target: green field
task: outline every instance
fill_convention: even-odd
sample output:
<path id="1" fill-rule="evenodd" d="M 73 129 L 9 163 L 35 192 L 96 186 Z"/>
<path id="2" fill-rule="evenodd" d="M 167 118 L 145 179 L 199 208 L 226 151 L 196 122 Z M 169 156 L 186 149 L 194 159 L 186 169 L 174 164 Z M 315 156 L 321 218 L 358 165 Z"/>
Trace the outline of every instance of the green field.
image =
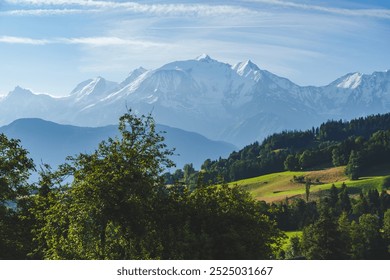
<path id="1" fill-rule="evenodd" d="M 293 177 L 303 176 L 313 182 L 310 188 L 310 193 L 312 197 L 318 196 L 320 192 L 330 189 L 333 183 L 340 188 L 343 182 L 347 184 L 349 192 L 353 194 L 359 193 L 361 190 L 365 191 L 369 189 L 378 189 L 379 192 L 385 187 L 390 188 L 390 167 L 389 165 L 372 168 L 366 172 L 365 176 L 353 181 L 350 180 L 344 173 L 345 167 L 337 167 L 320 170 L 292 172 L 290 171 L 275 173 L 238 181 L 230 183 L 229 185 L 237 185 L 247 190 L 258 200 L 263 200 L 268 202 L 279 201 L 289 198 L 296 197 L 305 197 L 305 184 L 294 182 Z"/>

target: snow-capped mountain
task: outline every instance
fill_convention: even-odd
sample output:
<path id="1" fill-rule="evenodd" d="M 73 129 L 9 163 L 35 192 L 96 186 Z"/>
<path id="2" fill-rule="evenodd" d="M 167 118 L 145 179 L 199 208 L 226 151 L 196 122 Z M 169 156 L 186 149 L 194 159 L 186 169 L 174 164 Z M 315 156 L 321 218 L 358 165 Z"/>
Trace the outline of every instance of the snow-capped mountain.
<path id="1" fill-rule="evenodd" d="M 80 105 L 84 104 L 88 105 L 92 102 L 96 102 L 106 97 L 110 93 L 120 88 L 118 84 L 119 83 L 108 81 L 101 77 L 96 78 L 87 80 L 77 85 L 75 89 L 70 93 L 69 99 L 73 99 L 73 101 L 76 105 Z"/>
<path id="2" fill-rule="evenodd" d="M 213 140 L 224 140 L 241 146 L 262 138 L 274 132 L 289 129 L 303 129 L 318 125 L 329 119 L 348 119 L 365 115 L 390 111 L 390 71 L 382 72 L 375 72 L 371 75 L 356 73 L 347 74 L 326 86 L 320 87 L 308 86 L 302 87 L 285 78 L 280 77 L 260 68 L 249 60 L 232 65 L 215 60 L 206 55 L 202 55 L 194 59 L 171 62 L 157 69 L 147 70 L 141 67 L 131 72 L 125 80 L 118 83 L 107 81 L 100 77 L 82 82 L 67 97 L 55 98 L 45 95 L 39 95 L 17 88 L 6 97 L 0 100 L 0 124 L 5 124 L 22 117 L 38 117 L 62 123 L 89 126 L 98 126 L 117 123 L 118 117 L 130 108 L 137 113 L 147 114 L 151 112 L 157 122 L 183 129 L 200 133 Z"/>
<path id="3" fill-rule="evenodd" d="M 36 94 L 29 90 L 17 86 L 14 90 L 0 100 L 0 125 L 9 123 L 17 119 L 22 118 L 27 116 L 31 116 L 49 119 L 55 118 L 55 114 L 59 111 L 63 112 L 64 104 L 57 98 L 44 94 Z"/>

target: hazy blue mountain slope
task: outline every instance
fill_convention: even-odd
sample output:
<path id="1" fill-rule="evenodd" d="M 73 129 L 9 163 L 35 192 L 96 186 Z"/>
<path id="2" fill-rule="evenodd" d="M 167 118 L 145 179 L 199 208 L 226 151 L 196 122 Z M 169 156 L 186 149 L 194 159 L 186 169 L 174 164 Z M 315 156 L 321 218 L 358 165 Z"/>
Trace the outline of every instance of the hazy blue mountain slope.
<path id="1" fill-rule="evenodd" d="M 54 167 L 64 162 L 65 158 L 70 155 L 75 155 L 81 152 L 91 152 L 97 148 L 99 142 L 110 137 L 115 137 L 118 131 L 116 125 L 92 128 L 90 127 L 80 127 L 69 125 L 61 125 L 56 123 L 34 118 L 36 119 L 19 119 L 6 126 L 0 127 L 0 133 L 5 133 L 8 137 L 20 139 L 23 147 L 29 151 L 31 156 L 38 165 L 42 162 L 48 163 Z M 166 143 L 170 148 L 176 148 L 175 154 L 172 158 L 178 167 L 182 167 L 185 163 L 192 163 L 199 168 L 203 161 L 208 158 L 215 159 L 228 156 L 236 147 L 225 142 L 216 141 L 212 141 L 199 134 L 178 129 L 163 125 L 157 125 L 157 131 L 165 131 L 164 135 Z"/>

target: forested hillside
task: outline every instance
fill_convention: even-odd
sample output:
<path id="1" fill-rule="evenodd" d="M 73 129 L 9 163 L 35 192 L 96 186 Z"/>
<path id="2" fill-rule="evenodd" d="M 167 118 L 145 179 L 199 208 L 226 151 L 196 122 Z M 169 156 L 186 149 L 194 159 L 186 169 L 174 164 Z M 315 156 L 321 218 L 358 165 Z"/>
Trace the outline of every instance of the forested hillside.
<path id="1" fill-rule="evenodd" d="M 338 121 L 329 121 L 316 128 L 305 131 L 287 131 L 269 136 L 261 144 L 256 142 L 232 154 L 227 158 L 214 161 L 208 160 L 204 162 L 200 171 L 196 171 L 191 164 L 186 165 L 183 170 L 178 170 L 173 174 L 164 174 L 169 183 L 183 184 L 193 189 L 209 185 L 235 181 L 239 187 L 241 182 L 248 186 L 248 190 L 252 192 L 251 185 L 258 185 L 258 191 L 272 189 L 273 178 L 279 178 L 284 185 L 279 184 L 277 189 L 273 189 L 273 195 L 280 195 L 281 189 L 286 191 L 285 200 L 275 203 L 262 202 L 263 208 L 269 217 L 277 222 L 277 227 L 284 231 L 301 233 L 290 238 L 286 247 L 276 253 L 278 258 L 329 259 L 389 259 L 390 247 L 390 196 L 388 192 L 390 185 L 390 114 L 385 114 L 356 119 L 348 122 Z M 321 180 L 315 181 L 310 174 L 331 173 L 331 167 L 338 171 L 340 167 L 350 183 L 377 169 L 382 171 L 377 180 L 358 180 L 354 185 L 375 183 L 367 188 L 353 188 L 343 183 L 338 188 L 333 184 L 330 188 L 326 188 Z M 305 189 L 306 195 L 296 196 L 292 191 L 288 199 L 288 185 Z M 317 186 L 324 188 L 313 197 L 313 187 Z M 251 177 L 267 174 L 263 179 Z M 278 173 L 285 170 L 295 172 Z M 252 178 L 247 180 L 237 181 L 245 178 Z"/>
<path id="2" fill-rule="evenodd" d="M 390 114 L 370 116 L 349 121 L 329 121 L 316 128 L 305 131 L 286 131 L 268 136 L 262 143 L 256 142 L 251 144 L 236 152 L 231 153 L 228 158 L 211 161 L 206 159 L 201 168 L 201 176 L 204 183 L 217 183 L 221 181 L 229 182 L 261 175 L 288 170 L 294 171 L 315 169 L 321 167 L 326 167 L 347 165 L 346 173 L 353 179 L 358 178 L 367 167 L 390 162 Z M 194 185 L 198 180 L 198 173 L 189 163 L 182 170 L 178 170 L 175 174 L 166 174 L 168 182 L 183 181 L 187 184 Z"/>

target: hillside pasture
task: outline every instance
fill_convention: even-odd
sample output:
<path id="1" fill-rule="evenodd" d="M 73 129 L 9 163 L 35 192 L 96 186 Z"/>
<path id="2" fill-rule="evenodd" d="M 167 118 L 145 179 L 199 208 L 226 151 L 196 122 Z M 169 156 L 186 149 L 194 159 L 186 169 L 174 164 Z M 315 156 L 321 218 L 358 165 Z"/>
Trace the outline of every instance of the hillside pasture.
<path id="1" fill-rule="evenodd" d="M 351 180 L 344 174 L 345 166 L 340 167 L 335 167 L 321 170 L 309 171 L 299 171 L 295 172 L 289 171 L 269 174 L 252 178 L 236 181 L 229 184 L 230 186 L 237 185 L 247 190 L 253 195 L 255 199 L 270 202 L 274 202 L 297 197 L 305 198 L 306 189 L 305 182 L 310 180 L 310 197 L 313 199 L 322 195 L 323 191 L 329 190 L 333 184 L 339 189 L 344 182 L 348 187 L 349 194 L 357 194 L 361 190 L 366 191 L 370 189 L 378 189 L 378 191 L 390 188 L 390 168 L 383 166 L 375 167 L 367 171 L 365 175 L 357 180 Z M 294 176 L 304 178 L 304 182 L 298 182 L 294 180 Z"/>

